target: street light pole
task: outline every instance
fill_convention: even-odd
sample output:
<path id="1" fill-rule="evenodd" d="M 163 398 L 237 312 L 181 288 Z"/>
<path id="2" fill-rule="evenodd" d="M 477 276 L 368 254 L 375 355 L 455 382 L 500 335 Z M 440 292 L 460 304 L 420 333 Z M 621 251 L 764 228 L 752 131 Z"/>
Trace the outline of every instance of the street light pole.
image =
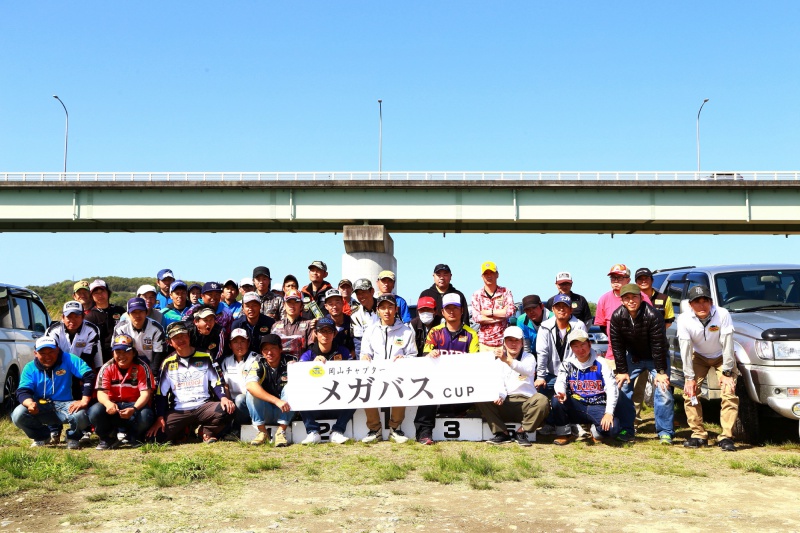
<path id="1" fill-rule="evenodd" d="M 67 165 L 68 136 L 68 130 L 69 118 L 67 109 L 65 105 L 61 99 L 56 95 L 52 97 L 59 101 L 64 109 L 66 117 L 65 133 L 64 154 L 64 174 L 62 179 L 66 179 Z"/>
<path id="2" fill-rule="evenodd" d="M 378 98 L 379 108 L 379 180 L 382 176 L 382 100 Z"/>
<path id="3" fill-rule="evenodd" d="M 697 172 L 700 173 L 700 131 L 699 126 L 700 114 L 704 105 L 710 100 L 707 98 L 705 98 L 698 111 L 697 117 L 696 134 L 697 158 Z"/>

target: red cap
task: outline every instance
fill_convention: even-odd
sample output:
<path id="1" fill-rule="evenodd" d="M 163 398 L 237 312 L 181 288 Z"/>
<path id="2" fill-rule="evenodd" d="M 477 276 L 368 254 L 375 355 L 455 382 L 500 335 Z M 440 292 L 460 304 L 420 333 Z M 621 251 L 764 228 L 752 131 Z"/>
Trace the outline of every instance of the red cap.
<path id="1" fill-rule="evenodd" d="M 614 264 L 608 274 L 608 276 L 615 275 L 620 275 L 630 277 L 630 270 L 623 264 Z"/>
<path id="2" fill-rule="evenodd" d="M 433 298 L 428 296 L 424 296 L 419 298 L 417 305 L 417 309 L 426 308 L 435 309 L 436 306 Z"/>

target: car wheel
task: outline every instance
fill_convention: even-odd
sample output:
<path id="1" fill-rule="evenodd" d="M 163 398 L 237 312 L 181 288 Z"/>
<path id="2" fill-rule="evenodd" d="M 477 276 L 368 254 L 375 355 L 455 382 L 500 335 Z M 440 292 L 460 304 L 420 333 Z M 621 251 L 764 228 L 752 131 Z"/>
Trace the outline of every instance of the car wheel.
<path id="1" fill-rule="evenodd" d="M 4 414 L 10 415 L 17 404 L 16 393 L 19 383 L 19 379 L 16 368 L 12 367 L 7 372 L 3 387 L 2 405 L 0 405 L 0 411 Z"/>
<path id="2" fill-rule="evenodd" d="M 738 417 L 733 427 L 733 432 L 734 438 L 743 442 L 755 445 L 763 443 L 763 432 L 760 417 L 760 413 L 759 404 L 752 400 L 749 395 L 743 378 L 739 377 L 736 386 L 736 394 L 739 399 Z"/>

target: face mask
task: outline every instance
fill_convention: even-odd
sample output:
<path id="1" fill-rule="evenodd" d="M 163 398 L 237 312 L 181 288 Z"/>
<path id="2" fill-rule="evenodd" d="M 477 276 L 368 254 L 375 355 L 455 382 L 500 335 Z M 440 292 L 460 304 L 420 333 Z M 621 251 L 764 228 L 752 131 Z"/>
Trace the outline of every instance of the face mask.
<path id="1" fill-rule="evenodd" d="M 422 322 L 426 325 L 428 325 L 433 321 L 434 315 L 433 313 L 425 312 L 421 313 L 419 313 L 419 317 Z"/>

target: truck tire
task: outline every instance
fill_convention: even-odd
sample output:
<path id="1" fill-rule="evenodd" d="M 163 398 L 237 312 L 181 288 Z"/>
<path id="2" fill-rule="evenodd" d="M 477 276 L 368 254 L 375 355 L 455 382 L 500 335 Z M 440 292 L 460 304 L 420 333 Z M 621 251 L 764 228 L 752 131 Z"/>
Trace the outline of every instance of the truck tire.
<path id="1" fill-rule="evenodd" d="M 3 385 L 3 391 L 2 402 L 0 405 L 0 415 L 8 415 L 10 416 L 17 404 L 16 393 L 19 383 L 18 371 L 14 365 L 7 372 Z"/>
<path id="2" fill-rule="evenodd" d="M 733 427 L 733 434 L 735 439 L 748 444 L 757 445 L 762 444 L 764 439 L 764 433 L 761 422 L 760 409 L 760 405 L 751 399 L 743 379 L 740 375 L 736 385 L 736 394 L 739 399 L 738 417 Z"/>

